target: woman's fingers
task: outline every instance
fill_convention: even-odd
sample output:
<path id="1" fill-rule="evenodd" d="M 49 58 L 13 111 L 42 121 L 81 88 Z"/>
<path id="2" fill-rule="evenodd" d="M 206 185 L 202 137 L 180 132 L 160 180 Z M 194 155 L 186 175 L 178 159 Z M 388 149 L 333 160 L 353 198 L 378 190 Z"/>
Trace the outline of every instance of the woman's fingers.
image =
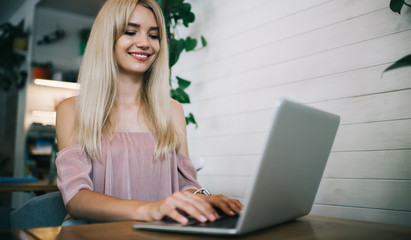
<path id="1" fill-rule="evenodd" d="M 198 221 L 203 222 L 210 221 L 214 221 L 217 217 L 216 213 L 211 204 L 204 200 L 195 196 L 190 193 L 185 193 L 177 192 L 172 195 L 166 198 L 164 203 L 169 206 L 163 207 L 163 214 L 168 216 L 178 222 L 184 224 L 188 223 L 188 219 L 178 210 L 180 210 L 197 219 Z"/>
<path id="2" fill-rule="evenodd" d="M 200 211 L 206 218 L 206 220 L 213 221 L 214 221 L 219 218 L 219 216 L 210 203 L 206 200 L 200 197 L 189 192 L 185 192 L 186 198 L 185 200 L 186 204 L 190 205 L 194 207 Z M 191 215 L 188 211 L 187 213 Z"/>
<path id="3" fill-rule="evenodd" d="M 235 199 L 228 198 L 222 195 L 213 195 L 211 196 L 210 197 L 210 202 L 215 206 L 219 208 L 225 213 L 229 215 L 241 214 L 242 206 L 241 202 Z"/>
<path id="4" fill-rule="evenodd" d="M 159 212 L 159 216 L 167 216 L 178 222 L 182 224 L 188 224 L 188 219 L 185 215 L 189 215 L 201 222 L 214 221 L 220 217 L 215 210 L 213 206 L 221 209 L 225 214 L 230 215 L 241 214 L 242 206 L 241 202 L 235 199 L 228 198 L 222 195 L 216 195 L 206 196 L 198 194 L 194 195 L 189 192 L 175 192 L 175 193 L 163 200 L 160 204 Z"/>
<path id="5" fill-rule="evenodd" d="M 164 215 L 165 216 L 167 216 L 178 222 L 182 224 L 186 224 L 188 223 L 188 219 L 183 215 L 174 207 L 169 207 L 171 208 L 168 208 Z M 167 201 L 166 204 L 168 204 Z"/>

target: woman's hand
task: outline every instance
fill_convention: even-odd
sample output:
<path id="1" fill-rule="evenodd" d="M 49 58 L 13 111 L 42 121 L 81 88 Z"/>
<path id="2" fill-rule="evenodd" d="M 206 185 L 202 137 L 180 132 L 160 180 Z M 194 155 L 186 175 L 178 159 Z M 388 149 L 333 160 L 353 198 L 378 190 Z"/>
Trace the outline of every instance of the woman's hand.
<path id="1" fill-rule="evenodd" d="M 186 191 L 184 192 L 176 192 L 169 196 L 163 200 L 156 202 L 149 203 L 147 207 L 148 207 L 149 216 L 148 221 L 153 220 L 160 220 L 166 216 L 167 216 L 178 222 L 183 224 L 187 224 L 188 220 L 184 213 L 188 214 L 196 219 L 201 222 L 211 221 L 215 221 L 219 217 L 218 215 L 212 206 L 207 200 L 200 197 L 191 193 L 191 192 Z"/>
<path id="2" fill-rule="evenodd" d="M 166 216 L 167 216 L 182 224 L 187 224 L 188 220 L 184 213 L 188 214 L 198 220 L 199 222 L 214 221 L 220 217 L 215 210 L 213 206 L 220 208 L 225 213 L 229 215 L 241 214 L 242 204 L 237 200 L 228 198 L 222 195 L 215 195 L 207 196 L 200 194 L 193 195 L 193 193 L 188 191 L 183 192 L 176 192 L 169 196 L 163 200 L 156 202 L 148 203 L 148 211 L 149 215 L 146 220 L 160 220 Z"/>
<path id="3" fill-rule="evenodd" d="M 198 196 L 202 198 L 207 200 L 210 204 L 220 209 L 226 214 L 232 216 L 237 214 L 241 214 L 241 211 L 243 206 L 239 200 L 235 199 L 229 198 L 223 195 L 214 195 L 206 196 L 201 194 L 197 194 L 194 196 Z"/>

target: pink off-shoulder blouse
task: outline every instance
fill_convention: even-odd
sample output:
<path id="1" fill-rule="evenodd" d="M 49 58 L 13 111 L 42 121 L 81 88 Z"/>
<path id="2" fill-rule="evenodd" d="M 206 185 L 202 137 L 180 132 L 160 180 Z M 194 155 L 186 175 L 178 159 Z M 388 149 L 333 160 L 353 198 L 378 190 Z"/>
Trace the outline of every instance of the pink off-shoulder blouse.
<path id="1" fill-rule="evenodd" d="M 157 201 L 163 199 L 176 191 L 183 191 L 187 189 L 191 189 L 202 188 L 196 179 L 196 171 L 190 159 L 177 152 L 170 153 L 166 159 L 161 159 L 153 160 L 154 148 L 155 141 L 152 133 L 144 132 L 117 132 L 111 141 L 103 137 L 101 147 L 102 152 L 100 161 L 93 161 L 84 153 L 79 153 L 77 145 L 68 147 L 60 151 L 57 156 L 56 163 L 57 171 L 58 175 L 57 184 L 62 194 L 65 206 L 81 189 L 87 189 L 92 190 L 115 197 L 123 199 L 129 199 L 147 201 Z"/>

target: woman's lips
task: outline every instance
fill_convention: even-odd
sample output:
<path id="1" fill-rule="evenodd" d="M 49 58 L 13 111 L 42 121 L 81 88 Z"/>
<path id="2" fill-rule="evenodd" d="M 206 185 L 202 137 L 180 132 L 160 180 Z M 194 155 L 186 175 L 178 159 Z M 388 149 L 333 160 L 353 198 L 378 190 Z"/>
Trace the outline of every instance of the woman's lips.
<path id="1" fill-rule="evenodd" d="M 146 53 L 129 53 L 132 57 L 136 59 L 136 60 L 143 61 L 147 60 L 150 55 Z"/>

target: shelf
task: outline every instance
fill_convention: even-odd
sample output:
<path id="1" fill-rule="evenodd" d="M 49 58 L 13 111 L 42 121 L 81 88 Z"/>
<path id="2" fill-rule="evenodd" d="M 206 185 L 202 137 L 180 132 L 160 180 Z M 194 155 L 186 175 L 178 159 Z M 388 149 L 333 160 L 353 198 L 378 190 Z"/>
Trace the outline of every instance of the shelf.
<path id="1" fill-rule="evenodd" d="M 60 81 L 44 79 L 35 79 L 34 82 L 35 85 L 51 87 L 61 88 L 68 89 L 77 90 L 80 88 L 80 84 L 77 83 Z"/>

